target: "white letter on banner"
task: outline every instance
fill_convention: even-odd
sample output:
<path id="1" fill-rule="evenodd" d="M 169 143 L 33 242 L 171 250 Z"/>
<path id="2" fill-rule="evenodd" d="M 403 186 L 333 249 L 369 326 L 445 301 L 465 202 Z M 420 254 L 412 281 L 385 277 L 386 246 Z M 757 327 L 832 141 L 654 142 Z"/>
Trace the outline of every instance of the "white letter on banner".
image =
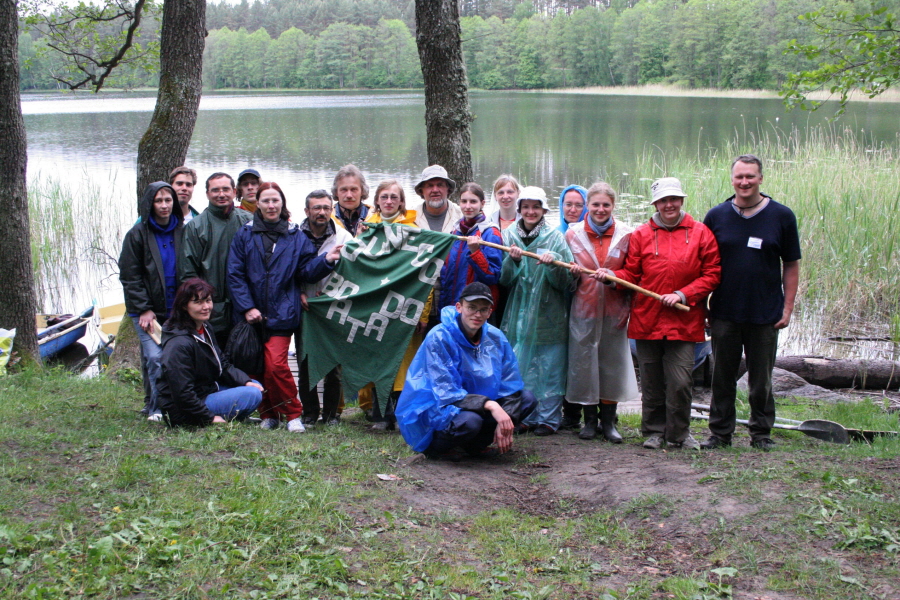
<path id="1" fill-rule="evenodd" d="M 377 332 L 376 340 L 380 342 L 384 334 L 386 328 L 389 322 L 389 318 L 381 313 L 372 313 L 369 318 L 364 334 L 368 337 L 373 330 Z"/>
<path id="2" fill-rule="evenodd" d="M 384 228 L 386 239 L 388 244 L 395 249 L 402 248 L 408 235 L 403 227 L 399 226 L 385 226 Z"/>
<path id="3" fill-rule="evenodd" d="M 363 246 L 355 239 L 347 242 L 341 249 L 341 257 L 351 262 L 355 261 L 358 255 L 363 251 Z"/>
<path id="4" fill-rule="evenodd" d="M 405 298 L 402 296 L 392 291 L 389 291 L 379 312 L 389 318 L 398 318 L 403 311 Z M 393 301 L 396 301 L 396 308 L 392 309 L 388 308 Z"/>
<path id="5" fill-rule="evenodd" d="M 344 321 L 351 323 L 351 329 L 349 334 L 347 338 L 347 343 L 353 343 L 357 329 L 364 327 L 366 323 L 357 319 L 353 318 L 348 315 Z"/>
<path id="6" fill-rule="evenodd" d="M 401 321 L 413 326 L 417 325 L 424 307 L 424 303 L 421 302 L 412 298 L 407 298 L 403 306 L 402 311 L 399 317 Z M 413 315 L 409 314 L 409 307 L 413 307 Z"/>
<path id="7" fill-rule="evenodd" d="M 332 272 L 326 281 L 322 291 L 323 295 L 333 296 L 334 292 L 342 286 L 344 282 L 344 278 L 336 272 Z"/>
<path id="8" fill-rule="evenodd" d="M 417 254 L 416 258 L 412 260 L 410 264 L 415 267 L 423 266 L 429 259 L 424 255 L 433 253 L 434 246 L 430 244 L 421 244 L 417 249 Z"/>
<path id="9" fill-rule="evenodd" d="M 416 240 L 417 234 L 422 231 L 418 228 L 417 230 L 408 235 L 406 240 L 401 248 L 401 249 L 405 251 L 418 252 L 418 247 L 412 244 Z"/>
<path id="10" fill-rule="evenodd" d="M 423 266 L 420 270 L 418 276 L 419 280 L 430 285 L 435 285 L 439 278 L 442 267 L 444 263 L 443 259 L 438 258 L 434 258 Z M 430 266 L 434 267 L 433 273 L 428 276 L 428 271 Z"/>
<path id="11" fill-rule="evenodd" d="M 339 315 L 338 322 L 343 325 L 348 316 L 353 302 L 349 300 L 337 300 L 332 302 L 326 315 L 326 319 L 331 320 L 333 314 Z"/>

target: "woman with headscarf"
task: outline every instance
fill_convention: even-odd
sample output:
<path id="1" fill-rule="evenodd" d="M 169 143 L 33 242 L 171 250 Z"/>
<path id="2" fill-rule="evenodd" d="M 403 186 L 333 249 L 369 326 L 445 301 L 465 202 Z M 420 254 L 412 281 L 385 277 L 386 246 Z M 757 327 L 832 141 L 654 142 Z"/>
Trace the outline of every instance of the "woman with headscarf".
<path id="1" fill-rule="evenodd" d="M 270 430 L 277 429 L 282 421 L 286 421 L 288 432 L 299 433 L 306 431 L 301 419 L 302 408 L 295 382 L 287 362 L 290 339 L 300 326 L 302 314 L 302 284 L 316 282 L 328 274 L 339 259 L 341 246 L 337 246 L 325 254 L 317 256 L 316 248 L 296 224 L 290 222 L 285 196 L 276 182 L 266 182 L 260 185 L 257 194 L 258 208 L 250 222 L 241 227 L 235 235 L 228 258 L 228 283 L 230 295 L 237 314 L 241 314 L 248 323 L 262 325 L 264 344 L 264 372 L 262 377 L 266 393 L 260 407 L 261 427 Z"/>
<path id="2" fill-rule="evenodd" d="M 571 309 L 569 324 L 569 356 L 566 401 L 563 410 L 563 421 L 577 425 L 584 409 L 584 425 L 578 436 L 585 440 L 596 438 L 599 418 L 603 437 L 611 443 L 622 443 L 622 437 L 616 429 L 617 403 L 640 398 L 626 332 L 631 299 L 628 290 L 600 284 L 596 276 L 586 274 L 579 269 L 574 271 L 579 278 Z M 578 266 L 593 271 L 604 269 L 621 269 L 627 256 L 632 228 L 614 218 L 616 193 L 606 182 L 596 182 L 587 192 L 587 215 L 580 221 L 569 226 L 566 239 Z"/>
<path id="3" fill-rule="evenodd" d="M 565 234 L 569 227 L 574 224 L 583 221 L 587 212 L 587 191 L 584 187 L 577 185 L 569 185 L 561 191 L 559 199 L 560 223 L 558 230 Z"/>
<path id="4" fill-rule="evenodd" d="M 148 384 L 149 394 L 143 411 L 149 421 L 160 421 L 163 417 L 158 405 L 158 382 L 161 372 L 162 347 L 150 336 L 171 313 L 177 286 L 177 261 L 183 233 L 183 214 L 179 207 L 175 190 L 167 182 L 159 181 L 148 185 L 143 194 L 139 206 L 140 220 L 126 233 L 118 263 L 127 312 L 133 323 L 141 344 L 142 374 Z"/>
<path id="5" fill-rule="evenodd" d="M 555 260 L 571 264 L 572 256 L 562 233 L 546 223 L 545 216 L 549 210 L 546 195 L 541 188 L 528 186 L 522 190 L 518 199 L 518 212 L 521 216 L 514 226 L 503 231 L 504 244 L 511 247 L 508 258 L 504 259 L 500 282 L 511 290 L 501 328 L 513 347 L 526 388 L 532 391 L 538 402 L 537 407 L 521 423 L 520 432 L 531 430 L 537 435 L 551 435 L 560 427 L 563 396 L 566 391 L 566 369 L 568 309 L 567 294 L 574 281 L 569 269 L 551 264 Z M 523 249 L 541 256 L 539 261 L 522 257 Z"/>
<path id="6" fill-rule="evenodd" d="M 720 260 L 717 243 L 711 231 L 683 210 L 685 195 L 679 179 L 669 177 L 656 180 L 651 186 L 654 213 L 648 223 L 643 224 L 632 233 L 627 256 L 623 267 L 612 272 L 615 276 L 661 295 L 659 300 L 637 293 L 633 300 L 627 337 L 635 339 L 641 379 L 642 397 L 642 434 L 647 438 L 643 444 L 647 449 L 672 448 L 700 449 L 699 444 L 689 432 L 693 377 L 694 343 L 705 341 L 706 299 L 720 282 Z M 690 306 L 686 313 L 675 308 L 678 303 Z M 598 273 L 598 280 L 606 281 L 606 270 Z"/>

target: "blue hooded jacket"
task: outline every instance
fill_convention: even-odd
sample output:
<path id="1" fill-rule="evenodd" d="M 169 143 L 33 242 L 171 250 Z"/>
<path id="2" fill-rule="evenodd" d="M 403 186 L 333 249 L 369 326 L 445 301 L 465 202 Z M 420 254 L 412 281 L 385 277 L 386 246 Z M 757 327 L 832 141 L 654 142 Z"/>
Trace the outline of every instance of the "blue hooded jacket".
<path id="1" fill-rule="evenodd" d="M 461 410 L 457 405 L 469 394 L 479 394 L 494 400 L 521 391 L 524 386 L 513 349 L 502 332 L 490 324 L 483 324 L 480 343 L 476 346 L 468 340 L 460 326 L 456 307 L 448 306 L 441 310 L 441 323 L 428 334 L 415 356 L 407 372 L 406 381 L 395 412 L 400 430 L 404 438 L 414 451 L 423 452 L 430 445 L 434 432 L 444 430 Z"/>
<path id="2" fill-rule="evenodd" d="M 587 189 L 578 185 L 569 185 L 562 190 L 559 197 L 560 223 L 557 229 L 563 233 L 566 232 L 570 224 L 565 221 L 563 214 L 563 208 L 564 198 L 567 192 L 573 190 L 577 191 L 582 197 L 584 201 L 584 207 L 579 217 L 579 221 L 584 220 L 585 216 L 587 213 Z"/>

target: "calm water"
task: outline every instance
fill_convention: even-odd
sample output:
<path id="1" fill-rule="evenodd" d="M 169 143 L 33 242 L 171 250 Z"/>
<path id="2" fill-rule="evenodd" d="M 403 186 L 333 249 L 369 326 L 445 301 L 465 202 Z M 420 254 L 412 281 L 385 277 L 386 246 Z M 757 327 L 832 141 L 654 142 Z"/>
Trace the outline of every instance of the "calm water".
<path id="1" fill-rule="evenodd" d="M 478 92 L 470 96 L 474 119 L 472 150 L 476 180 L 487 188 L 498 174 L 512 171 L 525 184 L 542 186 L 554 200 L 563 186 L 572 183 L 588 184 L 599 178 L 618 179 L 643 151 L 706 153 L 740 133 L 800 129 L 825 122 L 826 114 L 787 113 L 778 99 L 665 98 L 622 96 L 598 96 L 556 93 Z M 286 189 L 289 210 L 302 217 L 302 200 L 311 189 L 330 186 L 334 172 L 349 161 L 361 167 L 372 184 L 387 176 L 399 179 L 412 196 L 412 184 L 426 163 L 423 94 L 415 92 L 356 93 L 323 92 L 302 94 L 210 94 L 203 98 L 187 161 L 202 178 L 192 204 L 202 210 L 207 205 L 201 182 L 213 171 L 237 172 L 251 166 Z M 29 178 L 57 178 L 76 192 L 76 210 L 103 215 L 98 221 L 108 254 L 118 255 L 118 238 L 134 220 L 136 147 L 150 120 L 156 95 L 61 96 L 25 95 L 22 104 L 28 136 Z M 900 119 L 895 103 L 853 103 L 841 123 L 872 141 L 897 143 Z M 101 281 L 105 267 L 88 270 L 82 265 L 71 293 L 56 293 L 45 308 L 71 311 L 72 296 L 78 306 L 94 298 L 104 305 L 122 300 L 116 277 Z M 619 190 L 644 195 L 645 189 Z M 97 190 L 103 190 L 98 207 Z"/>

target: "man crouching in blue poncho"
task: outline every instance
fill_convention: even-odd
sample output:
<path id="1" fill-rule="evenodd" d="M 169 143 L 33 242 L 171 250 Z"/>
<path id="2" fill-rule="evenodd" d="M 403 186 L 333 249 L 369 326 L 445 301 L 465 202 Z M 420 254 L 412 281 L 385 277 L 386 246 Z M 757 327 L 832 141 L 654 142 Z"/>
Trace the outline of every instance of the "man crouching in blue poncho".
<path id="1" fill-rule="evenodd" d="M 446 306 L 441 312 L 441 323 L 428 334 L 409 367 L 404 387 L 396 408 L 397 421 L 404 439 L 416 452 L 424 452 L 428 458 L 458 460 L 466 454 L 472 457 L 488 457 L 507 452 L 512 447 L 513 428 L 535 408 L 536 400 L 532 393 L 524 390 L 515 355 L 507 339 L 501 331 L 487 322 L 494 306 L 490 287 L 476 281 L 463 289 L 455 306 Z"/>

